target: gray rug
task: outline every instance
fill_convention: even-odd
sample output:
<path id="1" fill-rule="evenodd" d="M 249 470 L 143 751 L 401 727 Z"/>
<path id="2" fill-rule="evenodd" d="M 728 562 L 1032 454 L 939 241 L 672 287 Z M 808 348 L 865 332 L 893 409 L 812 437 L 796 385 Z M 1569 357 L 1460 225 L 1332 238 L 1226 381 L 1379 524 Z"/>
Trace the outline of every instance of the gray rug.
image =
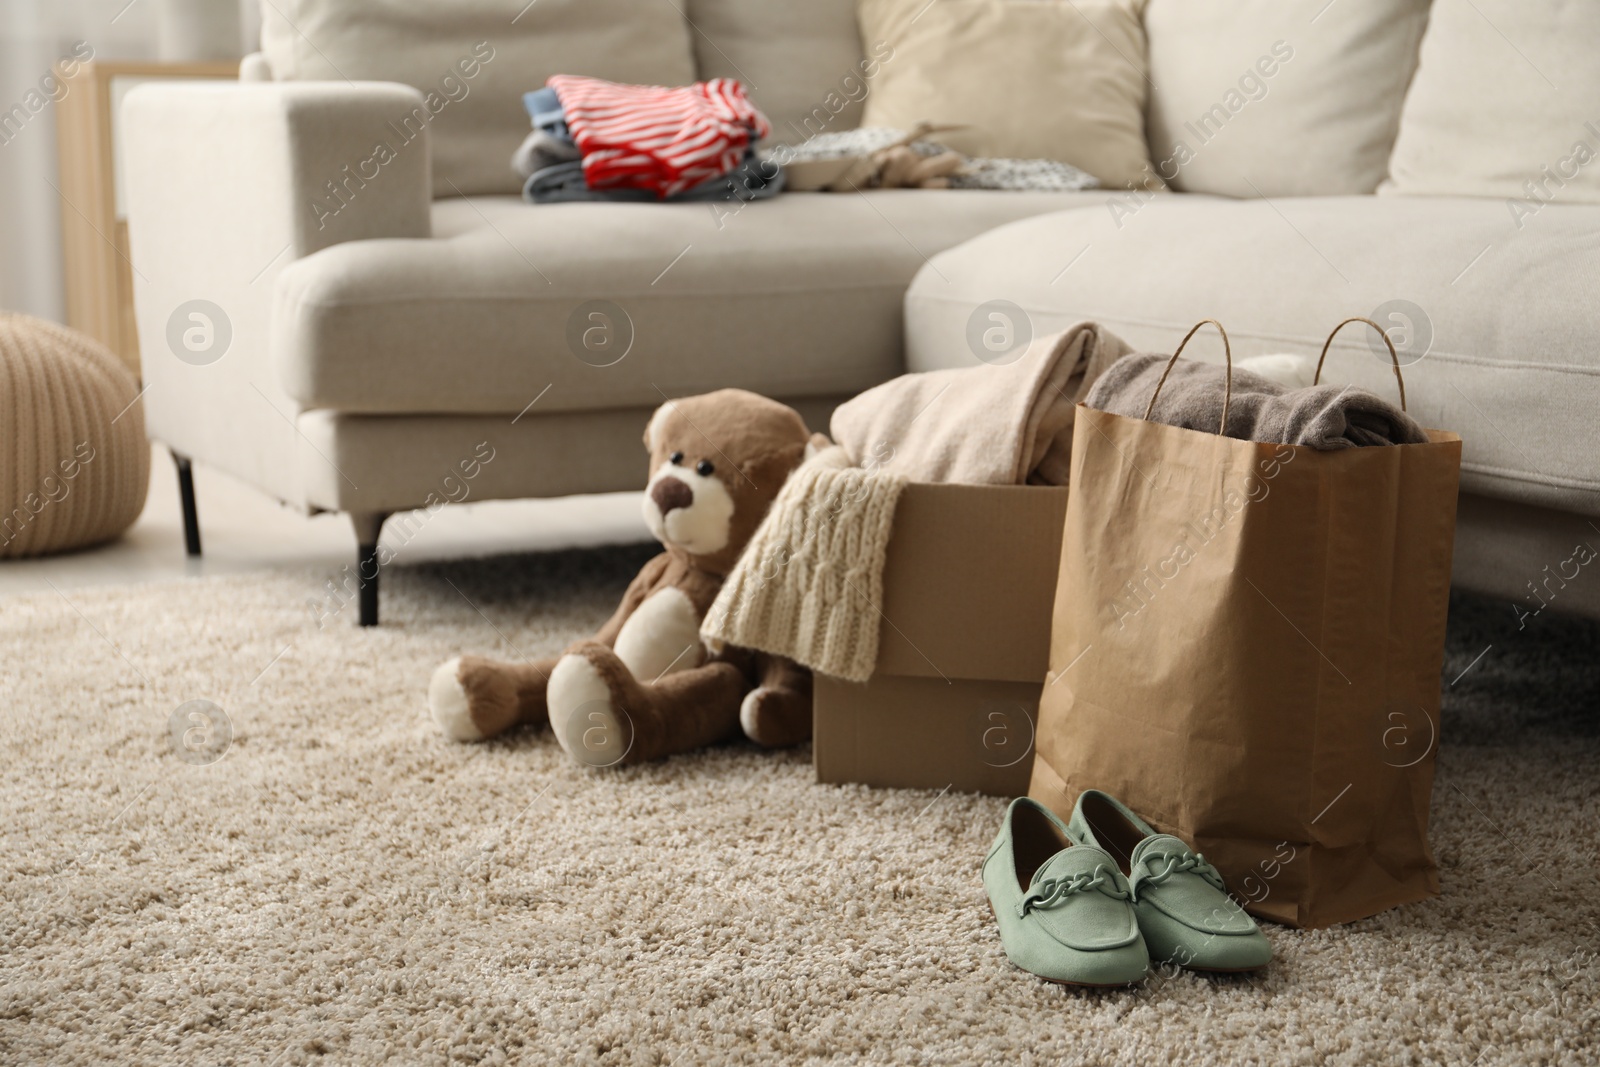
<path id="1" fill-rule="evenodd" d="M 814 785 L 807 750 L 770 755 L 739 744 L 642 768 L 597 773 L 571 764 L 547 735 L 525 734 L 473 748 L 438 739 L 422 699 L 433 665 L 456 651 L 544 654 L 600 623 L 649 549 L 627 548 L 394 569 L 386 580 L 383 628 L 361 632 L 323 574 L 291 572 L 0 599 L 0 714 L 6 830 L 0 841 L 0 1061 L 7 1063 L 907 1063 L 1593 1064 L 1600 1055 L 1600 911 L 1595 850 L 1600 834 L 1600 627 L 1546 614 L 1519 630 L 1510 606 L 1460 597 L 1453 610 L 1433 837 L 1443 866 L 1443 898 L 1326 932 L 1269 929 L 1278 958 L 1266 976 L 1241 981 L 1159 976 L 1132 993 L 1090 994 L 1047 985 L 1011 968 L 1001 953 L 976 870 L 1004 805 L 998 799 Z"/>

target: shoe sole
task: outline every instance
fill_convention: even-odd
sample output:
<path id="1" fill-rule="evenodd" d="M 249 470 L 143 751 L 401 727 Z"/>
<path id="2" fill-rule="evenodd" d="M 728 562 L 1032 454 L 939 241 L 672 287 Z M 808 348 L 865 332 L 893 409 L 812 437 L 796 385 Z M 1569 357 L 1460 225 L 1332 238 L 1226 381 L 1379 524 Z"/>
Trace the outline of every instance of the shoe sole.
<path id="1" fill-rule="evenodd" d="M 1195 973 L 1206 974 L 1231 975 L 1238 974 L 1251 974 L 1266 970 L 1270 964 L 1263 964 L 1255 967 L 1235 968 L 1214 968 L 1188 967 L 1182 968 Z"/>
<path id="2" fill-rule="evenodd" d="M 1117 990 L 1133 988 L 1148 977 L 1148 970 L 1140 978 L 1125 982 L 1105 983 L 1088 983 L 1059 979 L 1033 972 L 1011 961 L 1008 955 L 1008 962 L 1012 962 L 1014 968 L 1046 982 L 1064 987 L 1101 990 L 1102 989 Z M 988 901 L 992 915 L 998 928 L 998 916 L 992 901 Z"/>
<path id="3" fill-rule="evenodd" d="M 1188 965 L 1178 965 L 1181 969 L 1200 974 L 1232 975 L 1257 973 L 1265 970 L 1271 965 L 1271 959 L 1257 966 L 1234 968 L 1207 967 Z M 1164 966 L 1169 964 L 1173 961 L 1157 961 L 1152 958 L 1152 964 L 1158 966 Z"/>
<path id="4" fill-rule="evenodd" d="M 1077 982 L 1053 978 L 1032 972 L 1013 963 L 1017 969 L 1049 983 L 1065 987 L 1098 990 L 1128 990 L 1138 985 L 1144 980 L 1144 976 L 1134 981 L 1113 983 L 1095 983 Z"/>

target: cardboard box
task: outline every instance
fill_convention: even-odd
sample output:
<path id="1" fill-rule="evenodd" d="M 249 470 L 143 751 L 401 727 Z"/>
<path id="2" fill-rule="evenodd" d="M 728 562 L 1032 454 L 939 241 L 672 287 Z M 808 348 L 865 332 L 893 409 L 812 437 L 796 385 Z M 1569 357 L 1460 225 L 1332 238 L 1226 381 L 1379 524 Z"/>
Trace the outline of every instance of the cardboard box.
<path id="1" fill-rule="evenodd" d="M 1048 660 L 1051 617 L 1067 498 L 1066 488 L 913 483 L 905 488 L 898 504 L 886 561 L 878 659 L 874 676 L 864 685 L 818 674 L 814 691 L 814 761 L 818 781 L 977 792 L 1013 796 L 1026 793 L 1032 764 L 1034 724 Z"/>

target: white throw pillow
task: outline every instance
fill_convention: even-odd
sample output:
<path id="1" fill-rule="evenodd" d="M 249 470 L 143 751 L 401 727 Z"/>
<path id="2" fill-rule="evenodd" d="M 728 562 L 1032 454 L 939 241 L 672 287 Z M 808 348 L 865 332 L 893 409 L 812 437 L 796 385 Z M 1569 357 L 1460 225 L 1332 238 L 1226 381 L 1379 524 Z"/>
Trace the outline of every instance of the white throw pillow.
<path id="1" fill-rule="evenodd" d="M 431 127 L 435 196 L 520 192 L 521 183 L 509 160 L 531 127 L 520 97 L 557 73 L 584 74 L 628 83 L 682 85 L 696 80 L 688 29 L 678 8 L 665 0 L 384 0 L 263 0 L 262 45 L 276 80 L 374 80 L 406 83 L 425 93 L 429 115 L 414 121 Z M 397 130 L 389 145 L 398 152 L 406 132 Z M 370 153 L 371 144 L 351 147 Z"/>
<path id="2" fill-rule="evenodd" d="M 1436 0 L 1421 48 L 1420 65 L 1405 104 L 1384 193 L 1461 195 L 1507 197 L 1514 224 L 1520 226 L 1547 201 L 1600 203 L 1600 3 L 1595 0 Z"/>
<path id="3" fill-rule="evenodd" d="M 1152 0 L 1145 13 L 1153 89 L 1148 117 L 1151 157 L 1159 175 L 1176 190 L 1240 197 L 1371 194 L 1385 176 L 1406 89 L 1415 69 L 1418 45 L 1427 19 L 1427 0 Z"/>
<path id="4" fill-rule="evenodd" d="M 934 138 L 970 156 L 1050 159 L 1074 165 L 1113 187 L 1153 186 L 1143 131 L 1146 78 L 1145 39 L 1138 15 L 1144 0 L 860 0 L 858 14 L 865 53 L 882 60 L 866 102 L 862 125 L 909 129 L 921 121 L 966 125 L 970 128 Z"/>

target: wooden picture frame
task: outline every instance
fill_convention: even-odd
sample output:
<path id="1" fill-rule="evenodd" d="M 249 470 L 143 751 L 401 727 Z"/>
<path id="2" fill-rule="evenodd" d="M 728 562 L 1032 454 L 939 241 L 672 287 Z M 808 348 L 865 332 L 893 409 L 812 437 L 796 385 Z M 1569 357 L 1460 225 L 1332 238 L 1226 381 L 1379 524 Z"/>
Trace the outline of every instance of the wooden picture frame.
<path id="1" fill-rule="evenodd" d="M 68 325 L 95 338 L 116 353 L 137 376 L 140 367 L 125 207 L 118 174 L 120 121 L 118 111 L 123 94 L 137 83 L 157 79 L 186 78 L 237 79 L 238 61 L 178 63 L 92 60 L 57 64 L 56 73 L 67 89 L 57 105 L 59 192 Z"/>

